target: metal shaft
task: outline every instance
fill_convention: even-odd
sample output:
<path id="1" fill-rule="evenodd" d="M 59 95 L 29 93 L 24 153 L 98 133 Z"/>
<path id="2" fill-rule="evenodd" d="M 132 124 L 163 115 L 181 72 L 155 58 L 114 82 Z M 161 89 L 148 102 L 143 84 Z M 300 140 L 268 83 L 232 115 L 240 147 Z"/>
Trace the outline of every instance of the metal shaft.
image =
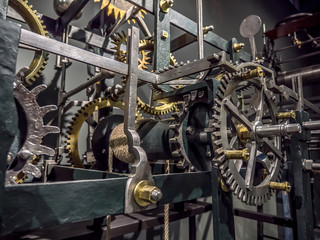
<path id="1" fill-rule="evenodd" d="M 300 124 L 278 124 L 280 125 L 261 126 L 257 126 L 255 130 L 258 137 L 267 137 L 282 136 L 294 133 L 299 133 L 301 132 L 301 128 Z"/>
<path id="2" fill-rule="evenodd" d="M 320 120 L 316 121 L 312 121 L 304 122 L 303 125 L 306 129 L 311 130 L 316 130 L 320 129 Z"/>
<path id="3" fill-rule="evenodd" d="M 196 1 L 197 7 L 197 31 L 198 49 L 198 55 L 199 59 L 202 59 L 204 56 L 203 39 L 203 11 L 202 0 L 198 0 Z"/>
<path id="4" fill-rule="evenodd" d="M 102 70 L 101 73 L 98 74 L 93 77 L 89 80 L 83 84 L 68 92 L 63 96 L 63 101 L 68 100 L 66 99 L 81 91 L 92 85 L 97 82 L 101 81 L 110 76 L 110 72 L 106 71 L 107 70 Z"/>

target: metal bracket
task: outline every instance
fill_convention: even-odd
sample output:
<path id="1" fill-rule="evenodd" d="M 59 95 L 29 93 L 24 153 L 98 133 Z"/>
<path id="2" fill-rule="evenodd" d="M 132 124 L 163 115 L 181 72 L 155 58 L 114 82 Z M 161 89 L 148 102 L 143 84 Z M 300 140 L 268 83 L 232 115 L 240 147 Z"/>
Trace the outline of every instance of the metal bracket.
<path id="1" fill-rule="evenodd" d="M 145 207 L 141 207 L 135 202 L 133 192 L 135 187 L 139 181 L 143 180 L 147 180 L 154 185 L 154 181 L 152 177 L 151 168 L 148 162 L 147 156 L 145 151 L 140 147 L 140 138 L 138 134 L 135 129 L 135 122 L 136 102 L 137 96 L 138 74 L 138 57 L 139 35 L 139 29 L 133 26 L 132 29 L 128 31 L 128 35 L 129 39 L 127 48 L 129 53 L 128 60 L 128 78 L 126 86 L 125 102 L 124 125 L 124 130 L 127 137 L 128 138 L 129 150 L 135 157 L 135 161 L 131 168 L 131 173 L 127 181 L 125 195 L 125 213 L 129 213 L 149 209 L 156 207 L 155 203 Z"/>

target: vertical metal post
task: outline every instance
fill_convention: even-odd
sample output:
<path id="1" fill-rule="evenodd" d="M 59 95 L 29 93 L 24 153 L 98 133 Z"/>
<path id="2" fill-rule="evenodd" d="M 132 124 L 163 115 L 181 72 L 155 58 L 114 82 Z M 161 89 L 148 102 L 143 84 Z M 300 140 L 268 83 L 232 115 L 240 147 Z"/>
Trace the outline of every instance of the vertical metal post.
<path id="1" fill-rule="evenodd" d="M 258 220 L 257 223 L 257 238 L 258 240 L 262 240 L 264 239 L 263 234 L 264 236 L 263 226 L 263 222 L 262 222 Z M 263 206 L 258 206 L 257 208 L 257 212 L 262 213 L 263 213 Z"/>
<path id="2" fill-rule="evenodd" d="M 313 214 L 312 201 L 311 189 L 310 182 L 310 177 L 309 173 L 305 172 L 302 165 L 303 159 L 309 159 L 308 148 L 307 142 L 310 138 L 310 132 L 304 129 L 301 134 L 296 134 L 292 135 L 289 147 L 287 151 L 287 156 L 289 160 L 291 160 L 289 167 L 289 179 L 292 187 L 293 187 L 291 192 L 292 200 L 293 218 L 295 221 L 296 226 L 292 229 L 295 231 L 294 235 L 296 240 L 313 240 L 314 238 Z M 296 111 L 296 122 L 302 125 L 302 123 L 309 120 L 309 114 L 304 111 Z"/>
<path id="3" fill-rule="evenodd" d="M 63 100 L 65 92 L 66 72 L 67 63 L 67 59 L 65 58 L 61 58 L 61 56 L 57 56 L 57 61 L 61 61 L 61 80 L 58 98 L 58 125 L 59 129 L 62 129 L 63 119 L 63 115 L 65 103 Z M 56 162 L 60 161 L 61 159 L 62 151 L 61 144 L 62 140 L 62 136 L 61 132 L 58 136 L 56 146 L 56 154 L 55 158 Z M 67 31 L 65 28 L 63 31 L 62 38 L 62 42 L 67 43 L 68 43 L 68 36 Z"/>
<path id="4" fill-rule="evenodd" d="M 7 12 L 8 6 L 8 0 L 0 0 L 0 19 L 6 19 Z"/>
<path id="5" fill-rule="evenodd" d="M 128 179 L 126 186 L 125 201 L 125 213 L 129 213 L 135 211 L 139 211 L 149 209 L 155 207 L 155 205 L 151 204 L 147 207 L 143 208 L 136 204 L 133 194 L 134 188 L 139 181 L 144 180 L 148 180 L 151 184 L 155 184 L 151 173 L 151 168 L 148 162 L 146 153 L 140 146 L 140 138 L 135 128 L 135 120 L 137 92 L 138 76 L 138 57 L 139 35 L 139 29 L 133 26 L 132 29 L 128 31 L 128 35 L 129 39 L 127 48 L 128 50 L 128 79 L 126 85 L 125 101 L 124 122 L 124 131 L 128 139 L 129 152 L 133 154 L 135 158 L 135 162 L 131 167 L 131 172 Z"/>
<path id="6" fill-rule="evenodd" d="M 198 58 L 201 59 L 204 57 L 204 52 L 203 35 L 203 9 L 202 0 L 198 0 L 196 1 L 197 7 L 196 5 L 197 13 L 197 32 L 198 50 Z"/>
<path id="7" fill-rule="evenodd" d="M 301 74 L 298 74 L 297 78 L 298 88 L 298 96 L 299 98 L 297 107 L 297 111 L 303 111 L 304 109 L 304 102 L 303 87 Z"/>
<path id="8" fill-rule="evenodd" d="M 235 239 L 234 226 L 234 220 L 232 206 L 232 196 L 230 192 L 225 192 L 221 189 L 219 177 L 219 171 L 217 167 L 212 167 L 212 204 L 213 226 L 213 234 L 215 240 L 230 240 Z"/>
<path id="9" fill-rule="evenodd" d="M 170 62 L 170 9 L 167 13 L 162 11 L 160 7 L 160 0 L 156 0 L 155 2 L 154 0 L 154 17 L 155 15 L 154 24 L 154 70 L 157 70 L 168 66 Z"/>
<path id="10" fill-rule="evenodd" d="M 1 84 L 0 93 L 0 164 L 0 223 L 1 225 L 1 220 L 3 205 L 5 198 L 4 194 L 5 188 L 5 179 L 7 163 L 7 158 L 9 150 L 14 139 L 18 128 L 18 118 L 13 93 L 13 82 L 16 70 L 16 63 L 18 51 L 18 47 L 20 36 L 21 26 L 15 23 L 7 21 L 1 19 L 5 17 L 2 11 L 0 19 L 0 27 L 1 31 L 0 38 L 0 80 Z M 5 7 L 4 5 L 0 7 Z"/>
<path id="11" fill-rule="evenodd" d="M 190 217 L 189 218 L 189 240 L 196 240 L 196 217 L 194 216 Z"/>

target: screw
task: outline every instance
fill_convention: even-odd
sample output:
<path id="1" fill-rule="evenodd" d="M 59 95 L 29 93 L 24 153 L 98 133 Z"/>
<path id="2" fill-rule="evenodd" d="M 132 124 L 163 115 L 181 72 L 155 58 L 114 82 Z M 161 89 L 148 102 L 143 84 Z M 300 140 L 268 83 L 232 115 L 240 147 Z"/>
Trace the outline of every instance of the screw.
<path id="1" fill-rule="evenodd" d="M 164 30 L 162 30 L 161 33 L 161 38 L 163 39 L 167 39 L 168 37 L 168 32 Z"/>
<path id="2" fill-rule="evenodd" d="M 187 134 L 192 135 L 196 132 L 195 131 L 193 127 L 191 126 L 189 126 L 186 128 Z"/>

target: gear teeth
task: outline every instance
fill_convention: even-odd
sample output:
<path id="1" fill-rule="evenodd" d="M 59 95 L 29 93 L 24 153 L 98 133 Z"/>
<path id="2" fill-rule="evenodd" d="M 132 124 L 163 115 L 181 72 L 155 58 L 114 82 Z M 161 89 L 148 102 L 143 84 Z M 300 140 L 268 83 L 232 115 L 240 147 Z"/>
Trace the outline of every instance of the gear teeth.
<path id="1" fill-rule="evenodd" d="M 43 128 L 46 133 L 45 134 L 45 135 L 53 133 L 60 133 L 60 129 L 58 127 L 54 126 L 47 126 L 49 125 L 43 127 Z"/>
<path id="2" fill-rule="evenodd" d="M 34 154 L 39 155 L 44 154 L 49 156 L 53 156 L 55 155 L 55 151 L 51 148 L 43 145 L 39 145 L 37 148 L 37 149 L 34 153 Z"/>
<path id="3" fill-rule="evenodd" d="M 242 202 L 246 203 L 248 198 L 248 195 L 245 193 L 241 199 Z"/>
<path id="4" fill-rule="evenodd" d="M 237 196 L 240 201 L 244 195 L 244 190 L 241 189 L 238 194 L 238 196 Z"/>
<path id="5" fill-rule="evenodd" d="M 172 156 L 176 158 L 181 156 L 181 152 L 178 148 L 178 150 L 176 150 L 172 152 Z"/>
<path id="6" fill-rule="evenodd" d="M 47 106 L 40 107 L 40 111 L 41 117 L 43 117 L 48 113 L 52 111 L 53 111 L 57 110 L 57 106 L 55 105 L 45 105 Z"/>
<path id="7" fill-rule="evenodd" d="M 228 168 L 228 164 L 226 161 L 225 163 L 219 166 L 219 170 L 222 172 L 225 172 Z"/>
<path id="8" fill-rule="evenodd" d="M 39 85 L 32 89 L 31 92 L 34 96 L 38 96 L 40 92 L 45 91 L 43 90 L 47 89 L 47 86 L 43 84 Z"/>
<path id="9" fill-rule="evenodd" d="M 225 155 L 223 155 L 219 157 L 218 156 L 217 160 L 219 163 L 223 163 L 225 160 Z"/>
<path id="10" fill-rule="evenodd" d="M 222 140 L 220 139 L 216 140 L 214 142 L 215 145 L 222 145 Z"/>
<path id="11" fill-rule="evenodd" d="M 238 194 L 240 190 L 240 189 L 239 185 L 237 185 L 234 192 L 235 195 L 239 195 Z"/>
<path id="12" fill-rule="evenodd" d="M 234 179 L 232 175 L 231 176 L 227 176 L 231 174 L 228 170 L 226 173 L 226 177 L 228 178 L 226 182 L 226 183 L 229 187 Z"/>
<path id="13" fill-rule="evenodd" d="M 236 185 L 237 185 L 235 180 L 234 179 L 230 185 L 230 187 L 229 187 L 231 191 L 234 191 L 236 187 Z"/>
<path id="14" fill-rule="evenodd" d="M 224 156 L 224 151 L 223 147 L 219 147 L 221 148 L 216 149 L 216 151 L 215 151 L 218 155 L 223 154 Z"/>

